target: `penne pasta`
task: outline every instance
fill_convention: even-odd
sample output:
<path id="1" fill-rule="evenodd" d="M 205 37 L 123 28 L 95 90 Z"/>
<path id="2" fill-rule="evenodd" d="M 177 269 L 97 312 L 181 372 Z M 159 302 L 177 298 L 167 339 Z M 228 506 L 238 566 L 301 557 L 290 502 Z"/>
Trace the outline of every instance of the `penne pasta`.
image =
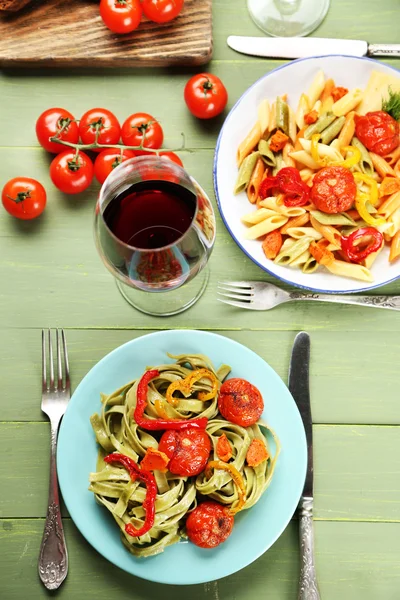
<path id="1" fill-rule="evenodd" d="M 346 116 L 344 124 L 339 134 L 338 139 L 338 143 L 339 149 L 345 146 L 349 146 L 352 141 L 355 131 L 355 111 L 349 111 Z"/>
<path id="2" fill-rule="evenodd" d="M 295 217 L 291 217 L 287 223 L 280 229 L 281 234 L 287 234 L 289 228 L 294 227 L 301 227 L 308 223 L 309 219 L 309 213 L 305 212 L 304 214 Z"/>
<path id="3" fill-rule="evenodd" d="M 287 217 L 296 217 L 305 214 L 306 210 L 302 207 L 287 207 L 283 204 L 279 204 L 276 197 L 270 197 L 260 201 L 260 205 L 265 208 L 272 210 Z"/>
<path id="4" fill-rule="evenodd" d="M 337 117 L 344 116 L 349 112 L 355 109 L 359 105 L 362 100 L 364 95 L 361 89 L 357 89 L 351 90 L 336 102 L 333 104 L 332 109 L 333 114 Z"/>
<path id="5" fill-rule="evenodd" d="M 264 162 L 260 156 L 256 163 L 253 171 L 251 175 L 247 189 L 247 195 L 249 200 L 252 204 L 256 203 L 260 186 L 263 179 L 264 174 L 265 170 L 265 166 Z"/>
<path id="6" fill-rule="evenodd" d="M 313 106 L 312 109 L 312 111 L 315 111 L 318 115 L 318 117 L 321 113 L 321 108 L 322 104 L 321 100 L 317 100 Z"/>
<path id="7" fill-rule="evenodd" d="M 352 142 L 351 140 L 351 145 L 360 150 L 361 154 L 361 158 L 359 164 L 360 170 L 367 175 L 372 176 L 374 172 L 374 167 L 373 162 L 369 153 L 363 144 L 359 141 L 357 137 L 353 137 Z"/>
<path id="8" fill-rule="evenodd" d="M 400 229 L 400 208 L 398 208 L 389 216 L 388 221 L 390 225 L 386 231 L 385 233 L 387 233 L 390 237 L 394 237 L 394 236 Z"/>
<path id="9" fill-rule="evenodd" d="M 245 158 L 240 167 L 236 183 L 234 189 L 234 194 L 237 194 L 246 189 L 248 185 L 255 166 L 258 159 L 260 155 L 259 152 L 254 152 Z"/>
<path id="10" fill-rule="evenodd" d="M 400 159 L 399 159 L 394 166 L 394 173 L 396 177 L 400 178 Z"/>
<path id="11" fill-rule="evenodd" d="M 397 149 L 394 150 L 390 153 L 385 156 L 385 161 L 389 163 L 389 164 L 393 166 L 400 158 L 400 144 Z"/>
<path id="12" fill-rule="evenodd" d="M 316 133 L 320 133 L 336 120 L 336 116 L 331 113 L 327 113 L 320 116 L 316 122 L 306 128 L 304 132 L 304 137 L 307 139 L 311 139 L 312 135 Z"/>
<path id="13" fill-rule="evenodd" d="M 302 254 L 308 249 L 310 244 L 313 240 L 312 238 L 302 237 L 301 239 L 297 240 L 291 245 L 288 247 L 283 244 L 281 251 L 275 259 L 274 262 L 281 265 L 288 265 Z"/>
<path id="14" fill-rule="evenodd" d="M 386 219 L 388 219 L 392 213 L 394 213 L 400 206 L 400 192 L 396 192 L 389 196 L 381 205 L 378 210 L 378 213 Z"/>
<path id="15" fill-rule="evenodd" d="M 284 161 L 286 166 L 291 167 L 295 167 L 295 162 L 293 158 L 291 158 L 290 153 L 294 151 L 294 149 L 291 143 L 286 143 L 283 149 L 282 153 L 282 157 Z"/>
<path id="16" fill-rule="evenodd" d="M 257 122 L 239 146 L 237 152 L 237 165 L 240 167 L 244 159 L 255 149 L 259 142 L 261 137 L 261 131 L 259 122 Z"/>
<path id="17" fill-rule="evenodd" d="M 340 153 L 331 146 L 323 143 L 318 143 L 317 147 L 318 149 L 318 153 L 320 157 L 327 157 L 334 161 L 339 161 L 344 160 Z M 299 141 L 302 147 L 307 153 L 311 154 L 311 140 L 307 140 L 303 138 Z"/>
<path id="18" fill-rule="evenodd" d="M 322 103 L 321 108 L 321 114 L 332 112 L 332 108 L 334 103 L 333 97 L 332 96 L 328 96 Z"/>
<path id="19" fill-rule="evenodd" d="M 292 143 L 294 143 L 296 139 L 297 135 L 297 130 L 294 111 L 293 111 L 291 107 L 289 106 L 288 108 L 289 112 L 288 131 L 288 135 Z"/>
<path id="20" fill-rule="evenodd" d="M 331 97 L 332 97 L 332 93 L 335 86 L 334 79 L 330 78 L 325 81 L 325 82 L 323 90 L 320 96 L 321 103 L 322 102 L 323 102 L 327 99 Z"/>
<path id="21" fill-rule="evenodd" d="M 380 247 L 377 251 L 370 254 L 368 255 L 366 259 L 362 262 L 363 266 L 370 270 L 373 264 L 378 256 L 382 250 L 384 246 L 383 242 Z"/>
<path id="22" fill-rule="evenodd" d="M 307 113 L 311 110 L 310 105 L 309 99 L 307 95 L 303 93 L 300 97 L 299 101 L 295 115 L 295 121 L 299 129 L 303 128 L 305 124 L 304 118 Z"/>
<path id="23" fill-rule="evenodd" d="M 370 271 L 365 267 L 361 265 L 350 263 L 343 261 L 339 260 L 335 260 L 330 264 L 325 266 L 330 272 L 334 274 L 339 276 L 351 278 L 368 282 L 373 282 L 373 277 Z"/>
<path id="24" fill-rule="evenodd" d="M 297 162 L 305 166 L 314 171 L 319 169 L 318 165 L 314 160 L 309 153 L 304 150 L 300 150 L 296 151 L 296 149 L 293 153 L 292 151 L 289 156 Z"/>
<path id="25" fill-rule="evenodd" d="M 295 239 L 299 239 L 306 236 L 311 238 L 315 240 L 319 240 L 323 237 L 321 233 L 317 231 L 312 227 L 307 227 L 291 226 L 286 231 L 289 236 Z"/>
<path id="26" fill-rule="evenodd" d="M 310 210 L 310 216 L 317 220 L 321 225 L 340 225 L 349 226 L 356 225 L 355 221 L 346 213 L 338 213 L 330 214 L 315 210 Z"/>
<path id="27" fill-rule="evenodd" d="M 311 274 L 315 272 L 318 268 L 319 267 L 318 263 L 313 256 L 310 255 L 308 259 L 304 264 L 302 267 L 302 272 L 306 274 Z"/>
<path id="28" fill-rule="evenodd" d="M 272 106 L 271 104 L 270 114 L 270 118 L 268 126 L 268 131 L 271 132 L 275 130 L 276 128 L 276 102 L 273 102 Z"/>
<path id="29" fill-rule="evenodd" d="M 341 248 L 341 235 L 338 230 L 337 230 L 332 226 L 328 225 L 324 225 L 318 222 L 314 217 L 310 215 L 311 226 L 316 230 L 334 246 L 337 248 Z"/>
<path id="30" fill-rule="evenodd" d="M 313 80 L 307 92 L 307 96 L 309 100 L 310 106 L 314 105 L 321 95 L 324 89 L 325 85 L 325 77 L 323 71 L 319 70 Z"/>
<path id="31" fill-rule="evenodd" d="M 247 230 L 245 238 L 250 240 L 254 240 L 263 236 L 279 228 L 287 222 L 288 218 L 280 214 L 275 214 L 268 217 L 259 223 L 254 225 Z"/>
<path id="32" fill-rule="evenodd" d="M 242 222 L 247 225 L 252 225 L 260 223 L 268 217 L 279 214 L 274 211 L 265 208 L 261 208 L 257 210 L 247 214 L 240 218 Z"/>
<path id="33" fill-rule="evenodd" d="M 276 116 L 275 117 L 275 124 L 276 128 L 282 130 L 288 136 L 289 130 L 289 108 L 286 102 L 279 97 L 277 97 L 275 105 Z"/>
<path id="34" fill-rule="evenodd" d="M 271 109 L 268 100 L 263 100 L 258 107 L 258 124 L 259 122 L 261 137 L 267 131 L 270 119 L 270 115 Z"/>
<path id="35" fill-rule="evenodd" d="M 337 119 L 333 122 L 325 129 L 321 132 L 320 139 L 322 144 L 329 144 L 341 131 L 344 125 L 345 121 L 345 117 L 343 116 Z"/>
<path id="36" fill-rule="evenodd" d="M 400 232 L 399 230 L 393 238 L 391 243 L 389 257 L 389 261 L 392 262 L 396 260 L 400 255 Z"/>
<path id="37" fill-rule="evenodd" d="M 261 139 L 258 145 L 258 150 L 262 159 L 267 166 L 271 167 L 275 167 L 276 165 L 276 157 L 274 153 L 270 150 L 269 143 L 268 141 Z"/>
<path id="38" fill-rule="evenodd" d="M 304 265 L 308 260 L 310 256 L 310 254 L 309 250 L 306 250 L 300 255 L 296 258 L 290 263 L 289 264 L 290 267 L 296 267 Z"/>
<path id="39" fill-rule="evenodd" d="M 374 153 L 370 152 L 369 151 L 369 155 L 375 169 L 379 174 L 382 178 L 388 175 L 396 176 L 394 169 L 386 162 L 384 158 Z"/>

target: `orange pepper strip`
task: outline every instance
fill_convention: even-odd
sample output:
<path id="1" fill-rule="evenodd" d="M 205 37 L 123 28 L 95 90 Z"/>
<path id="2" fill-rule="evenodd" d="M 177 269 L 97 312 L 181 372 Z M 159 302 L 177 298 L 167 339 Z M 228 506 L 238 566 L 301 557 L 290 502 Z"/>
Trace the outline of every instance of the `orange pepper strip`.
<path id="1" fill-rule="evenodd" d="M 206 467 L 206 476 L 208 476 L 211 468 L 225 470 L 230 472 L 232 478 L 238 489 L 239 501 L 237 505 L 234 509 L 230 508 L 230 513 L 233 515 L 241 510 L 245 504 L 246 500 L 246 493 L 245 486 L 242 475 L 240 473 L 233 464 L 227 463 L 220 461 L 210 461 Z"/>
<path id="2" fill-rule="evenodd" d="M 171 419 L 171 418 L 167 413 L 165 409 L 163 401 L 160 400 L 160 399 L 156 399 L 158 400 L 155 400 L 154 407 L 157 414 L 160 418 L 167 420 Z"/>
<path id="3" fill-rule="evenodd" d="M 156 450 L 150 447 L 147 451 L 140 464 L 140 469 L 147 471 L 151 471 L 158 470 L 165 473 L 170 460 L 168 456 L 164 453 L 158 450 Z"/>
<path id="4" fill-rule="evenodd" d="M 205 368 L 201 368 L 194 371 L 188 376 L 182 380 L 178 380 L 170 384 L 166 393 L 166 399 L 172 406 L 176 407 L 179 402 L 179 398 L 173 397 L 173 391 L 179 390 L 188 394 L 190 393 L 193 384 L 204 377 L 210 379 L 212 383 L 212 389 L 209 393 L 201 392 L 198 395 L 198 399 L 204 401 L 212 399 L 216 396 L 218 389 L 218 381 L 212 372 Z"/>
<path id="5" fill-rule="evenodd" d="M 246 460 L 249 466 L 256 467 L 269 458 L 269 454 L 266 447 L 264 442 L 259 439 L 253 439 L 248 449 L 246 456 Z"/>
<path id="6" fill-rule="evenodd" d="M 218 458 L 224 462 L 228 462 L 233 456 L 232 447 L 226 435 L 223 434 L 217 438 L 216 451 Z"/>

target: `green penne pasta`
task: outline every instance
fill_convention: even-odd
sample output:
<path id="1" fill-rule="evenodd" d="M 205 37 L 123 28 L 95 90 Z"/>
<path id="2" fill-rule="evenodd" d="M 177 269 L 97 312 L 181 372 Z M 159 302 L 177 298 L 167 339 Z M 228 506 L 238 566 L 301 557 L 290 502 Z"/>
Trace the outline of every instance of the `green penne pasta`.
<path id="1" fill-rule="evenodd" d="M 322 131 L 320 138 L 321 143 L 325 144 L 329 144 L 333 139 L 337 137 L 344 125 L 345 121 L 345 117 L 341 116 L 334 121 L 327 127 Z"/>
<path id="2" fill-rule="evenodd" d="M 314 240 L 313 238 L 306 236 L 301 238 L 289 247 L 280 252 L 275 259 L 274 262 L 283 266 L 288 265 L 306 251 Z"/>
<path id="3" fill-rule="evenodd" d="M 374 173 L 374 167 L 372 161 L 368 152 L 364 145 L 359 141 L 357 137 L 352 137 L 351 145 L 359 149 L 361 153 L 361 158 L 359 164 L 362 172 L 370 176 Z"/>
<path id="4" fill-rule="evenodd" d="M 240 167 L 236 183 L 234 189 L 234 194 L 238 194 L 246 189 L 248 185 L 256 163 L 260 155 L 261 154 L 257 151 L 253 152 L 244 159 Z"/>
<path id="5" fill-rule="evenodd" d="M 275 153 L 276 163 L 273 169 L 272 170 L 272 175 L 274 176 L 278 173 L 281 168 L 285 167 L 285 163 L 283 159 L 282 152 Z"/>
<path id="6" fill-rule="evenodd" d="M 356 225 L 356 222 L 349 216 L 345 213 L 328 214 L 317 210 L 310 211 L 310 215 L 316 219 L 320 223 L 323 225 L 343 225 L 345 226 Z"/>
<path id="7" fill-rule="evenodd" d="M 140 537 L 133 537 L 124 530 L 128 524 L 139 530 L 146 521 L 147 513 L 144 504 L 148 492 L 146 486 L 140 478 L 132 480 L 128 470 L 118 464 L 109 464 L 104 461 L 106 455 L 116 452 L 131 458 L 140 466 L 140 460 L 149 448 L 158 449 L 159 436 L 154 437 L 151 432 L 138 426 L 134 419 L 134 410 L 138 403 L 137 393 L 139 380 L 135 380 L 108 396 L 102 395 L 102 413 L 91 416 L 91 421 L 100 449 L 95 471 L 89 475 L 89 489 L 94 495 L 97 502 L 110 512 L 120 530 L 122 543 L 134 555 L 142 558 L 158 554 L 170 545 L 178 542 L 186 535 L 183 531 L 188 512 L 196 507 L 199 495 L 206 496 L 234 509 L 241 500 L 237 485 L 230 472 L 216 468 L 206 475 L 204 471 L 191 477 L 155 470 L 154 476 L 157 487 L 157 493 L 154 504 L 155 513 L 152 527 Z M 159 418 L 156 402 L 160 401 L 169 418 L 185 421 L 197 417 L 208 417 L 207 433 L 211 443 L 210 461 L 220 461 L 217 450 L 217 442 L 224 433 L 228 439 L 232 449 L 232 464 L 240 473 L 246 492 L 244 510 L 254 505 L 269 486 L 280 449 L 279 441 L 273 431 L 265 424 L 261 422 L 246 428 L 227 421 L 218 412 L 218 390 L 210 400 L 198 400 L 199 392 L 208 393 L 214 388 L 211 379 L 206 374 L 180 396 L 176 407 L 169 405 L 166 396 L 168 387 L 172 383 L 186 378 L 198 369 L 206 369 L 217 377 L 217 389 L 232 369 L 224 363 L 216 370 L 207 356 L 197 355 L 169 355 L 176 362 L 157 366 L 158 376 L 148 383 L 145 419 Z M 268 458 L 255 467 L 249 466 L 245 458 L 250 445 L 255 438 L 261 440 L 266 446 Z"/>
<path id="8" fill-rule="evenodd" d="M 258 151 L 261 157 L 265 164 L 269 166 L 274 167 L 276 164 L 276 157 L 272 151 L 271 151 L 269 146 L 269 142 L 263 139 L 261 139 L 258 146 Z"/>
<path id="9" fill-rule="evenodd" d="M 277 97 L 276 104 L 276 128 L 282 130 L 287 136 L 289 133 L 289 109 L 287 103 L 283 101 L 280 97 Z"/>
<path id="10" fill-rule="evenodd" d="M 333 113 L 325 113 L 320 116 L 316 122 L 312 124 L 305 130 L 304 135 L 305 139 L 311 139 L 312 135 L 316 133 L 320 133 L 335 121 L 337 119 Z"/>
<path id="11" fill-rule="evenodd" d="M 302 272 L 306 274 L 310 274 L 315 272 L 318 268 L 318 263 L 314 257 L 310 256 L 306 262 L 302 265 Z"/>

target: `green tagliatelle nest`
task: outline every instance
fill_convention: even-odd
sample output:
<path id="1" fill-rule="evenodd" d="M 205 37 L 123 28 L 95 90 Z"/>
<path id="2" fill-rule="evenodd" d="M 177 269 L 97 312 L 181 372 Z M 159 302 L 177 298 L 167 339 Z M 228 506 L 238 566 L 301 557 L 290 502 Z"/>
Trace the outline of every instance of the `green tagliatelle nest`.
<path id="1" fill-rule="evenodd" d="M 96 500 L 109 510 L 120 528 L 123 543 L 133 555 L 145 557 L 162 552 L 167 546 L 177 542 L 184 536 L 184 529 L 187 512 L 195 508 L 199 496 L 208 497 L 234 509 L 239 499 L 237 489 L 229 472 L 216 469 L 208 479 L 204 473 L 194 477 L 186 477 L 154 471 L 158 492 L 155 505 L 156 511 L 154 527 L 140 538 L 129 536 L 125 531 L 125 525 L 130 522 L 136 530 L 143 525 L 145 517 L 143 505 L 147 489 L 141 481 L 131 481 L 128 471 L 121 467 L 105 463 L 103 458 L 110 453 L 117 452 L 125 455 L 139 463 L 149 447 L 157 449 L 162 432 L 148 432 L 137 425 L 133 418 L 137 400 L 138 378 L 109 395 L 101 394 L 102 408 L 101 414 L 92 414 L 91 421 L 100 449 L 95 472 L 90 474 L 90 490 L 95 494 Z M 187 419 L 206 416 L 209 420 L 206 430 L 211 439 L 212 445 L 210 460 L 219 460 L 216 451 L 217 438 L 224 433 L 232 444 L 233 456 L 230 462 L 241 474 L 245 483 L 247 500 L 243 509 L 248 509 L 257 502 L 270 483 L 279 451 L 279 442 L 270 428 L 262 422 L 246 428 L 230 423 L 219 414 L 217 398 L 204 402 L 197 399 L 198 391 L 209 392 L 211 388 L 210 381 L 204 378 L 194 384 L 190 396 L 181 399 L 176 409 L 165 401 L 166 391 L 171 382 L 187 377 L 193 369 L 206 368 L 213 372 L 221 383 L 230 372 L 230 367 L 223 365 L 216 371 L 206 355 L 168 355 L 177 362 L 154 367 L 161 374 L 149 383 L 147 398 L 146 418 L 159 418 L 153 404 L 157 399 L 163 401 L 168 417 L 176 419 Z M 275 441 L 276 448 L 275 455 L 256 467 L 250 467 L 245 463 L 246 453 L 253 438 L 264 440 L 268 449 L 268 441 L 261 431 L 261 427 L 271 434 Z"/>

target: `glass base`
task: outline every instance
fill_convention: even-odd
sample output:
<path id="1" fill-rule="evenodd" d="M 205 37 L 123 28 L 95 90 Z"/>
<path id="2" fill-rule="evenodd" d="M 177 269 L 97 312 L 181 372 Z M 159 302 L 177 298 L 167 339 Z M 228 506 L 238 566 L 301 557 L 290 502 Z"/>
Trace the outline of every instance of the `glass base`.
<path id="1" fill-rule="evenodd" d="M 329 8 L 330 0 L 247 0 L 248 9 L 251 17 L 258 27 L 271 36 L 283 37 L 306 36 L 317 28 L 325 17 Z"/>
<path id="2" fill-rule="evenodd" d="M 181 313 L 195 304 L 205 291 L 209 278 L 209 270 L 207 266 L 198 273 L 194 279 L 175 290 L 160 292 L 146 292 L 129 286 L 116 279 L 117 286 L 122 295 L 129 304 L 138 310 L 146 314 L 154 316 L 169 316 Z"/>

